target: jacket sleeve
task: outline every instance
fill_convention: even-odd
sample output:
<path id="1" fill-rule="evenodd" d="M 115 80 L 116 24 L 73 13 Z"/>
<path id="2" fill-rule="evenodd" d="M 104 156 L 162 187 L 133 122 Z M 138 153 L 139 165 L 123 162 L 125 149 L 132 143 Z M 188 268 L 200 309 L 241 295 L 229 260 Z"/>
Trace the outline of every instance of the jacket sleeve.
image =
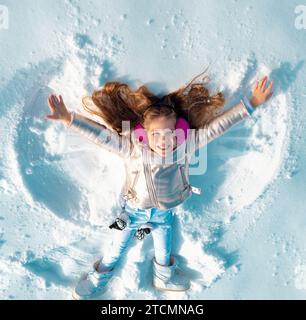
<path id="1" fill-rule="evenodd" d="M 193 134 L 191 136 L 190 148 L 189 151 L 192 152 L 204 146 L 210 142 L 223 134 L 232 127 L 250 116 L 255 110 L 249 102 L 249 101 L 246 97 L 242 97 L 244 98 L 237 104 L 218 115 L 210 121 L 202 128 L 197 129 L 193 130 Z"/>
<path id="2" fill-rule="evenodd" d="M 70 122 L 67 127 L 72 130 L 80 134 L 88 139 L 92 141 L 101 147 L 124 158 L 130 157 L 133 147 L 133 145 L 131 141 L 128 137 L 119 135 L 118 133 L 109 129 L 105 126 L 82 115 L 72 111 L 71 114 L 72 118 Z"/>

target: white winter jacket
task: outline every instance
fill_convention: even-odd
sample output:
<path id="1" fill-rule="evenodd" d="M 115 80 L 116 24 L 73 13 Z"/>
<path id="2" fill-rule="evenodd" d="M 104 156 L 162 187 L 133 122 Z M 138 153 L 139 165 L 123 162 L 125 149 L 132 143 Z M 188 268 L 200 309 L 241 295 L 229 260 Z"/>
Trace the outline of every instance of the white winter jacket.
<path id="1" fill-rule="evenodd" d="M 119 135 L 118 133 L 95 121 L 75 112 L 72 112 L 72 119 L 68 127 L 89 139 L 105 149 L 118 155 L 123 159 L 126 173 L 125 180 L 120 196 L 121 199 L 126 199 L 129 205 L 136 208 L 145 209 L 155 207 L 163 210 L 170 209 L 179 205 L 191 196 L 192 192 L 198 193 L 199 189 L 192 187 L 189 183 L 189 166 L 191 157 L 195 151 L 218 137 L 234 125 L 251 115 L 254 110 L 245 97 L 237 105 L 223 112 L 217 116 L 201 129 L 192 129 L 184 143 L 177 147 L 170 156 L 164 158 L 152 151 L 148 145 L 138 141 L 135 137 L 134 131 L 128 134 Z"/>

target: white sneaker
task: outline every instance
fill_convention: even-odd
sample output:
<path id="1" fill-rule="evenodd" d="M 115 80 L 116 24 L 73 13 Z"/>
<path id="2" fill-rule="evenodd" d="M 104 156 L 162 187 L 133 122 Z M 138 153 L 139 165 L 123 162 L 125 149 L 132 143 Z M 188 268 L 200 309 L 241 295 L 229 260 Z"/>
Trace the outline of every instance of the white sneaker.
<path id="1" fill-rule="evenodd" d="M 100 273 L 97 270 L 97 266 L 98 268 L 101 259 L 95 262 L 93 266 L 93 270 L 82 276 L 73 291 L 72 295 L 75 300 L 84 300 L 91 299 L 98 296 L 104 292 L 106 285 L 109 281 L 113 274 L 114 268 L 110 269 L 109 271 L 105 271 Z"/>
<path id="2" fill-rule="evenodd" d="M 184 274 L 178 266 L 175 258 L 172 255 L 170 258 L 170 266 L 164 266 L 157 263 L 155 257 L 153 259 L 153 285 L 156 289 L 164 291 L 187 291 L 190 287 L 190 281 Z"/>

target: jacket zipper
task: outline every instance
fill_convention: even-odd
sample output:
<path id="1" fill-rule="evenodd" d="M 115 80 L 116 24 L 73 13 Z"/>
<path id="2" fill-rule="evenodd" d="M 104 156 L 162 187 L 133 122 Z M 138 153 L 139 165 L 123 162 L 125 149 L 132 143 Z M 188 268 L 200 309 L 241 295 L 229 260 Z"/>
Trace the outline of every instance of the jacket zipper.
<path id="1" fill-rule="evenodd" d="M 181 165 L 180 168 L 181 175 L 184 186 L 189 188 L 193 193 L 200 195 L 202 191 L 201 192 L 201 188 L 192 186 L 188 182 L 184 173 L 183 169 L 183 165 Z"/>
<path id="2" fill-rule="evenodd" d="M 186 179 L 185 174 L 183 170 L 183 165 L 180 165 L 180 169 L 181 177 L 183 184 L 185 187 L 189 186 L 189 185 Z"/>
<path id="3" fill-rule="evenodd" d="M 146 177 L 149 194 L 150 197 L 152 202 L 153 202 L 158 209 L 159 205 L 156 194 L 155 190 L 151 173 L 151 166 L 149 165 L 148 158 L 146 150 L 144 151 L 145 155 L 145 162 L 147 162 L 143 164 L 145 173 L 146 173 Z"/>

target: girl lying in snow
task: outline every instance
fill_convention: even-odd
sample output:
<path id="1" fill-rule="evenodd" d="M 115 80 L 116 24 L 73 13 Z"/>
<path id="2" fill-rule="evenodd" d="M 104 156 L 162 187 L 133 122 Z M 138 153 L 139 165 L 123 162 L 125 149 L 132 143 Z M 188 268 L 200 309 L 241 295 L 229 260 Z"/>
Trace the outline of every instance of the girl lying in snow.
<path id="1" fill-rule="evenodd" d="M 93 92 L 91 97 L 83 99 L 83 107 L 92 114 L 101 117 L 106 125 L 101 124 L 78 113 L 68 111 L 61 96 L 49 95 L 48 104 L 52 113 L 47 118 L 65 123 L 67 127 L 79 133 L 104 148 L 120 156 L 124 160 L 126 175 L 120 198 L 123 212 L 109 228 L 114 228 L 111 246 L 93 266 L 91 271 L 79 280 L 73 292 L 74 299 L 89 299 L 102 293 L 113 274 L 116 264 L 128 248 L 134 236 L 141 238 L 152 230 L 155 255 L 153 259 L 153 286 L 160 290 L 182 291 L 190 289 L 190 281 L 178 266 L 176 257 L 171 254 L 173 208 L 181 204 L 194 193 L 200 193 L 199 189 L 190 185 L 188 171 L 191 158 L 195 150 L 199 149 L 218 137 L 234 125 L 251 115 L 253 111 L 271 97 L 272 82 L 268 83 L 268 78 L 264 76 L 256 85 L 250 98 L 245 97 L 236 105 L 220 113 L 221 108 L 224 104 L 224 97 L 221 91 L 212 96 L 203 84 L 191 82 L 187 85 L 162 97 L 155 96 L 144 86 L 133 92 L 128 85 L 114 81 L 108 82 L 101 88 Z M 124 130 L 130 125 L 134 130 Z"/>

